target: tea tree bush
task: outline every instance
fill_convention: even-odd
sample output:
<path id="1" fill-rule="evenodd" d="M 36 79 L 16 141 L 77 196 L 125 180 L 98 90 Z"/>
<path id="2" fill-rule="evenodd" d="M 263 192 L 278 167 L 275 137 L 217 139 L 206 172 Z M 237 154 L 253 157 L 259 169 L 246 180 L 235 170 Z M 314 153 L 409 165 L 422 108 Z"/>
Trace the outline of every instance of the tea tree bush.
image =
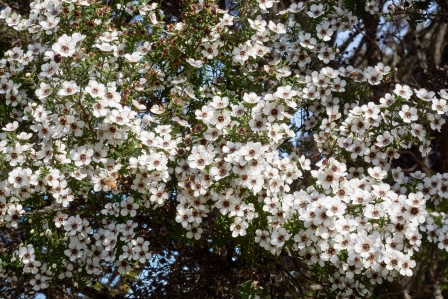
<path id="1" fill-rule="evenodd" d="M 327 298 L 355 298 L 368 296 L 376 285 L 412 276 L 420 248 L 426 243 L 448 252 L 448 220 L 443 212 L 448 191 L 448 173 L 406 172 L 394 163 L 404 151 L 415 147 L 423 158 L 432 152 L 432 131 L 440 131 L 446 120 L 448 94 L 443 88 L 433 91 L 398 83 L 376 99 L 370 91 L 380 85 L 389 85 L 394 71 L 382 62 L 356 67 L 341 63 L 343 54 L 335 43 L 336 35 L 362 28 L 357 16 L 383 13 L 379 1 L 309 1 L 294 3 L 271 18 L 266 18 L 275 0 L 241 1 L 236 11 L 221 9 L 213 0 L 188 1 L 177 22 L 167 22 L 160 5 L 140 0 L 111 5 L 93 0 L 63 1 L 32 1 L 29 17 L 21 16 L 6 7 L 0 13 L 6 24 L 32 40 L 7 51 L 0 63 L 0 166 L 0 218 L 1 224 L 0 276 L 6 288 L 22 287 L 25 293 L 64 285 L 81 292 L 108 273 L 137 274 L 144 265 L 155 262 L 163 249 L 153 240 L 164 237 L 168 245 L 205 246 L 217 254 L 227 244 L 233 244 L 243 259 L 256 260 L 255 251 L 263 256 L 290 256 L 307 267 L 310 276 L 323 284 Z M 264 295 L 264 290 L 251 283 L 242 285 L 242 296 Z M 406 13 L 419 13 L 420 2 L 407 1 L 407 7 L 392 6 Z"/>

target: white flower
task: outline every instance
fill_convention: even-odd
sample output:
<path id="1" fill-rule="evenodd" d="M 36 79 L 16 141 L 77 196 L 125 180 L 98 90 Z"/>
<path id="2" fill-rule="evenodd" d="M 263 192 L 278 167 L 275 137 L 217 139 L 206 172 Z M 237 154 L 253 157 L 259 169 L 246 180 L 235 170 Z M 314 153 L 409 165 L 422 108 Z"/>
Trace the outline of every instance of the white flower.
<path id="1" fill-rule="evenodd" d="M 116 47 L 115 45 L 111 45 L 111 44 L 107 42 L 103 42 L 100 44 L 96 44 L 93 46 L 104 52 L 108 52 L 115 51 Z M 125 54 L 128 55 L 130 54 Z"/>
<path id="2" fill-rule="evenodd" d="M 136 209 L 137 210 L 139 206 L 137 202 L 136 204 L 134 201 L 134 198 L 131 196 L 129 196 L 125 199 L 127 200 L 122 201 L 121 204 L 120 204 L 122 208 L 120 214 L 123 216 L 131 215 L 129 216 L 134 217 L 137 213 Z"/>
<path id="3" fill-rule="evenodd" d="M 316 28 L 318 38 L 323 39 L 321 40 L 327 41 L 331 40 L 331 36 L 333 35 L 333 31 L 330 27 L 331 25 L 329 22 L 325 22 L 325 23 L 317 25 Z"/>
<path id="4" fill-rule="evenodd" d="M 199 224 L 195 222 L 194 221 L 193 225 L 189 224 L 185 229 L 187 230 L 186 237 L 192 240 L 193 236 L 195 240 L 199 240 L 200 239 L 203 232 L 203 229 L 199 227 Z"/>
<path id="5" fill-rule="evenodd" d="M 431 91 L 429 92 L 425 89 L 423 88 L 419 90 L 414 90 L 416 95 L 416 96 L 425 101 L 427 101 L 429 102 L 433 100 L 435 96 L 435 93 Z"/>
<path id="6" fill-rule="evenodd" d="M 444 115 L 448 110 L 447 100 L 443 99 L 441 99 L 433 98 L 431 108 L 436 112 L 439 114 Z"/>
<path id="7" fill-rule="evenodd" d="M 15 131 L 18 127 L 19 125 L 17 121 L 14 121 L 14 122 L 6 124 L 6 126 L 2 128 L 2 130 L 12 132 L 10 131 Z"/>
<path id="8" fill-rule="evenodd" d="M 241 217 L 235 217 L 234 222 L 231 224 L 230 229 L 232 232 L 232 237 L 245 236 L 246 234 L 246 229 L 248 228 L 248 224 L 245 220 L 244 222 Z"/>
<path id="9" fill-rule="evenodd" d="M 291 235 L 287 232 L 285 228 L 281 227 L 279 229 L 274 231 L 271 236 L 271 244 L 276 246 L 281 247 L 283 246 L 285 242 L 289 240 Z"/>
<path id="10" fill-rule="evenodd" d="M 370 219 L 379 219 L 384 216 L 384 215 L 386 212 L 386 208 L 384 204 L 382 203 L 374 205 L 372 204 L 367 204 L 366 207 L 364 214 L 364 216 Z"/>
<path id="11" fill-rule="evenodd" d="M 41 262 L 39 261 L 29 261 L 22 270 L 26 273 L 30 273 L 35 274 L 39 271 L 39 267 L 41 266 Z"/>
<path id="12" fill-rule="evenodd" d="M 284 25 L 285 24 L 279 23 L 276 24 L 271 21 L 270 21 L 268 25 L 269 29 L 270 29 L 274 32 L 278 34 L 281 34 L 286 33 L 286 29 Z"/>
<path id="13" fill-rule="evenodd" d="M 62 226 L 65 226 L 67 217 L 67 215 L 63 214 L 59 211 L 56 215 L 54 219 L 55 225 L 58 228 Z"/>
<path id="14" fill-rule="evenodd" d="M 409 255 L 403 255 L 401 259 L 399 261 L 399 265 L 398 267 L 400 274 L 406 276 L 411 277 L 413 274 L 411 268 L 414 268 L 416 266 L 416 262 L 413 260 L 411 260 Z"/>
<path id="15" fill-rule="evenodd" d="M 445 122 L 445 118 L 444 120 L 441 115 L 437 114 L 436 115 L 430 114 L 428 115 L 428 119 L 430 122 L 431 129 L 440 131 L 442 127 L 442 126 Z"/>
<path id="16" fill-rule="evenodd" d="M 105 95 L 106 89 L 105 85 L 101 83 L 99 83 L 95 80 L 90 80 L 88 85 L 86 86 L 85 91 L 85 92 L 89 93 L 92 97 L 97 98 L 101 98 Z"/>
<path id="17" fill-rule="evenodd" d="M 210 105 L 216 109 L 222 109 L 228 106 L 229 105 L 229 101 L 228 97 L 226 97 L 214 96 Z"/>
<path id="18" fill-rule="evenodd" d="M 23 152 L 26 151 L 26 147 L 22 146 L 18 143 L 17 142 L 14 148 L 10 147 L 7 147 L 5 151 L 5 160 L 8 161 L 11 166 L 21 165 L 23 162 L 25 157 L 24 156 Z"/>
<path id="19" fill-rule="evenodd" d="M 103 98 L 105 104 L 110 107 L 118 107 L 118 103 L 120 102 L 121 97 L 119 93 L 115 91 L 115 88 L 107 88 L 102 97 L 102 100 Z"/>
<path id="20" fill-rule="evenodd" d="M 79 33 L 80 32 L 76 32 L 72 34 L 72 40 L 76 43 L 83 41 L 86 37 L 86 36 Z"/>
<path id="21" fill-rule="evenodd" d="M 359 254 L 360 254 L 361 257 L 365 258 L 369 257 L 371 253 L 376 252 L 378 248 L 377 243 L 378 245 L 378 241 L 379 233 L 375 233 L 367 236 L 367 235 L 366 231 L 362 231 L 358 233 L 359 234 L 355 237 L 354 244 L 354 251 Z"/>
<path id="22" fill-rule="evenodd" d="M 269 48 L 265 46 L 261 45 L 257 43 L 256 43 L 252 49 L 252 55 L 255 59 L 256 56 L 261 57 L 265 56 L 266 54 L 270 52 Z"/>
<path id="23" fill-rule="evenodd" d="M 322 47 L 322 48 L 317 57 L 325 63 L 329 63 L 331 59 L 332 60 L 335 59 L 335 55 L 330 47 Z"/>
<path id="24" fill-rule="evenodd" d="M 39 274 L 36 274 L 34 278 L 30 280 L 30 284 L 33 285 L 33 289 L 34 291 L 38 291 L 42 289 L 48 288 L 48 284 L 46 283 L 47 277 Z"/>
<path id="25" fill-rule="evenodd" d="M 409 86 L 405 85 L 403 85 L 397 84 L 395 89 L 394 92 L 397 95 L 407 100 L 413 95 L 412 91 Z"/>
<path id="26" fill-rule="evenodd" d="M 200 60 L 195 60 L 192 58 L 190 58 L 186 60 L 190 65 L 196 68 L 199 68 L 203 66 L 203 62 Z"/>
<path id="27" fill-rule="evenodd" d="M 254 118 L 249 121 L 249 125 L 253 132 L 263 131 L 267 130 L 266 123 L 267 125 L 267 119 L 260 114 L 256 114 Z"/>
<path id="28" fill-rule="evenodd" d="M 244 93 L 243 98 L 244 101 L 251 104 L 255 104 L 262 98 L 258 96 L 254 93 L 252 92 L 248 94 L 246 93 Z"/>
<path id="29" fill-rule="evenodd" d="M 94 152 L 93 149 L 88 149 L 84 146 L 79 146 L 76 150 L 74 149 L 70 151 L 70 156 L 73 161 L 74 161 L 76 166 L 89 165 L 91 162 L 91 156 L 92 158 Z"/>
<path id="30" fill-rule="evenodd" d="M 36 89 L 36 96 L 41 100 L 45 98 L 51 94 L 52 92 L 51 86 L 43 82 L 40 83 L 40 88 Z"/>
<path id="31" fill-rule="evenodd" d="M 9 205 L 7 213 L 8 213 L 5 218 L 5 223 L 6 221 L 10 227 L 17 228 L 18 226 L 18 222 L 20 219 L 21 215 L 25 213 L 21 204 L 16 204 L 18 205 L 11 204 L 13 205 Z"/>
<path id="32" fill-rule="evenodd" d="M 9 173 L 8 178 L 9 183 L 15 188 L 18 189 L 23 186 L 25 186 L 29 185 L 29 177 L 30 179 L 32 173 L 31 169 L 27 168 L 23 169 L 22 167 L 16 167 Z"/>
<path id="33" fill-rule="evenodd" d="M 276 119 L 281 120 L 285 119 L 284 118 L 284 106 L 280 104 L 279 106 L 277 103 L 269 103 L 264 107 L 263 112 L 263 114 L 267 115 L 267 120 L 270 122 L 272 122 L 276 120 Z"/>
<path id="34" fill-rule="evenodd" d="M 282 86 L 278 87 L 278 88 L 274 95 L 282 99 L 288 100 L 297 95 L 297 91 L 293 90 L 292 91 L 292 86 L 288 86 L 290 85 L 286 86 Z"/>
<path id="35" fill-rule="evenodd" d="M 231 121 L 230 112 L 227 110 L 220 110 L 217 112 L 215 112 L 214 116 L 211 120 L 210 123 L 215 125 L 215 127 L 219 130 L 221 130 L 227 126 Z"/>
<path id="36" fill-rule="evenodd" d="M 193 222 L 194 220 L 194 219 L 192 215 L 192 209 L 190 208 L 185 208 L 181 207 L 177 209 L 177 214 L 176 219 L 175 217 L 176 222 L 181 223 L 181 225 L 185 228 L 187 227 L 189 222 Z"/>
<path id="37" fill-rule="evenodd" d="M 365 71 L 364 74 L 369 83 L 373 85 L 377 85 L 380 84 L 383 77 L 384 76 L 380 73 L 379 73 L 377 69 L 372 67 L 368 67 Z"/>
<path id="38" fill-rule="evenodd" d="M 307 11 L 308 16 L 312 18 L 316 18 L 320 16 L 324 13 L 324 9 L 323 4 L 317 4 L 319 5 L 313 4 L 310 7 L 308 13 Z"/>
<path id="39" fill-rule="evenodd" d="M 417 109 L 413 107 L 409 107 L 408 105 L 403 105 L 401 110 L 399 113 L 400 117 L 402 118 L 405 123 L 410 123 L 417 120 L 418 119 L 417 110 Z"/>
<path id="40" fill-rule="evenodd" d="M 46 20 L 40 21 L 39 23 L 42 27 L 42 29 L 47 31 L 47 34 L 51 33 L 51 29 L 55 29 L 58 24 L 61 18 L 50 15 L 48 15 Z"/>
<path id="41" fill-rule="evenodd" d="M 331 186 L 333 189 L 337 189 L 338 182 L 338 178 L 331 172 L 328 171 L 324 172 L 320 171 L 316 171 L 312 170 L 311 173 L 313 176 L 317 177 L 318 181 L 322 186 L 325 189 L 329 189 Z"/>
<path id="42" fill-rule="evenodd" d="M 381 62 L 379 62 L 375 67 L 380 74 L 385 75 L 389 73 L 390 71 L 390 67 L 388 66 L 383 66 L 385 65 Z"/>
<path id="43" fill-rule="evenodd" d="M 233 56 L 233 61 L 243 64 L 249 59 L 250 50 L 252 50 L 245 44 L 244 44 L 239 47 L 235 47 L 232 52 Z"/>
<path id="44" fill-rule="evenodd" d="M 10 15 L 12 11 L 11 7 L 7 6 L 5 7 L 1 10 L 0 11 L 0 19 L 5 19 L 10 16 Z"/>
<path id="45" fill-rule="evenodd" d="M 190 168 L 196 168 L 202 170 L 208 165 L 212 163 L 215 155 L 214 151 L 213 151 L 211 145 L 207 148 L 202 145 L 198 145 L 200 146 L 194 146 L 191 153 L 188 158 Z"/>
<path id="46" fill-rule="evenodd" d="M 8 79 L 7 77 L 2 77 L 0 81 L 0 94 L 8 94 L 10 93 L 12 88 L 14 85 L 13 81 Z"/>
<path id="47" fill-rule="evenodd" d="M 411 126 L 411 135 L 412 135 L 418 138 L 422 141 L 423 141 L 425 137 L 426 131 L 422 125 L 420 124 L 412 123 Z"/>
<path id="48" fill-rule="evenodd" d="M 275 0 L 257 0 L 260 8 L 263 10 L 267 10 L 267 9 L 272 7 L 275 2 L 279 2 Z"/>
<path id="49" fill-rule="evenodd" d="M 298 162 L 300 163 L 300 167 L 304 170 L 310 170 L 311 168 L 311 161 L 308 159 L 303 155 L 299 157 Z"/>
<path id="50" fill-rule="evenodd" d="M 386 107 L 390 106 L 396 101 L 394 97 L 391 94 L 387 93 L 386 93 L 384 98 L 382 98 L 380 99 L 381 107 Z"/>
<path id="51" fill-rule="evenodd" d="M 249 179 L 245 184 L 244 186 L 245 186 L 252 190 L 252 191 L 254 195 L 260 192 L 263 186 L 264 182 L 264 180 L 262 176 L 258 175 L 255 175 Z M 272 180 L 269 182 L 271 183 L 276 179 Z M 273 187 L 272 185 L 271 187 Z M 277 185 L 278 187 L 278 184 Z"/>
<path id="52" fill-rule="evenodd" d="M 254 142 L 248 142 L 246 145 L 241 148 L 240 153 L 245 160 L 248 161 L 254 159 L 258 159 L 259 157 L 262 153 L 263 148 L 260 142 L 252 143 Z"/>
<path id="53" fill-rule="evenodd" d="M 10 16 L 6 18 L 6 22 L 9 26 L 13 26 L 18 25 L 21 20 L 21 16 L 15 12 L 10 15 Z"/>
<path id="54" fill-rule="evenodd" d="M 55 53 L 59 54 L 64 57 L 69 57 L 75 54 L 76 41 L 75 41 L 70 37 L 65 34 L 58 38 L 58 39 L 57 43 L 53 44 L 52 49 Z"/>
<path id="55" fill-rule="evenodd" d="M 65 81 L 61 84 L 61 88 L 58 92 L 58 95 L 65 96 L 72 95 L 78 92 L 79 92 L 79 88 L 76 83 L 76 82 L 72 80 L 73 81 L 67 82 L 69 81 Z"/>
<path id="56" fill-rule="evenodd" d="M 64 252 L 65 255 L 69 257 L 71 261 L 75 261 L 76 259 L 81 257 L 83 254 L 83 250 L 82 252 L 83 247 L 81 243 L 78 241 L 72 241 L 74 242 L 70 242 L 68 248 Z M 78 240 L 73 238 L 70 240 Z"/>
<path id="57" fill-rule="evenodd" d="M 206 124 L 212 123 L 211 122 L 214 117 L 215 110 L 212 108 L 208 106 L 204 106 L 200 109 L 202 110 L 196 110 L 195 112 L 196 118 L 199 120 L 201 120 Z"/>
<path id="58" fill-rule="evenodd" d="M 150 110 L 152 113 L 157 114 L 161 114 L 165 112 L 165 106 L 161 105 L 153 105 Z"/>
<path id="59" fill-rule="evenodd" d="M 149 249 L 147 244 L 142 245 L 144 246 L 137 246 L 133 248 L 134 252 L 133 256 L 131 257 L 135 260 L 139 260 L 138 261 L 143 264 L 148 260 L 151 258 L 151 253 L 148 251 Z M 148 241 L 144 242 L 149 244 L 149 242 Z"/>
<path id="60" fill-rule="evenodd" d="M 124 56 L 129 62 L 134 63 L 139 62 L 143 57 L 142 53 L 137 51 L 131 54 L 125 54 Z"/>
<path id="61" fill-rule="evenodd" d="M 35 260 L 34 249 L 32 245 L 28 243 L 27 247 L 19 247 L 19 249 L 18 253 L 19 257 L 22 261 L 24 264 L 28 264 L 30 261 L 34 261 Z"/>
<path id="62" fill-rule="evenodd" d="M 377 146 L 382 147 L 387 146 L 393 142 L 394 138 L 388 131 L 386 131 L 381 135 L 377 136 Z"/>
<path id="63" fill-rule="evenodd" d="M 317 42 L 317 40 L 316 39 L 312 37 L 310 33 L 306 33 L 302 31 L 299 34 L 300 45 L 309 49 L 313 49 L 315 46 Z"/>
<path id="64" fill-rule="evenodd" d="M 75 235 L 76 233 L 81 231 L 83 226 L 82 225 L 83 219 L 79 217 L 79 215 L 75 216 L 70 216 L 66 221 L 64 226 L 64 230 L 70 235 Z"/>
<path id="65" fill-rule="evenodd" d="M 378 2 L 377 4 L 376 0 L 372 0 L 374 1 L 367 1 L 365 5 L 365 10 L 367 11 L 372 15 L 373 15 L 379 11 Z"/>
<path id="66" fill-rule="evenodd" d="M 441 89 L 439 92 L 440 96 L 445 99 L 448 100 L 448 94 L 445 89 Z"/>
<path id="67" fill-rule="evenodd" d="M 56 73 L 59 69 L 59 64 L 53 61 L 52 61 L 49 63 L 43 64 L 41 67 L 42 72 L 39 75 L 39 76 L 44 77 L 50 77 Z"/>
<path id="68" fill-rule="evenodd" d="M 441 232 L 438 237 L 438 248 L 442 250 L 444 250 L 448 252 L 448 232 Z"/>
<path id="69" fill-rule="evenodd" d="M 217 48 L 217 44 L 211 44 L 207 42 L 202 45 L 203 46 L 203 50 L 201 52 L 204 57 L 208 59 L 212 59 L 217 56 L 219 52 Z"/>
<path id="70" fill-rule="evenodd" d="M 92 108 L 93 108 L 93 115 L 96 117 L 102 117 L 106 116 L 109 112 L 109 111 L 110 110 L 106 109 L 107 105 L 107 101 L 103 100 L 102 100 L 95 103 Z"/>
<path id="71" fill-rule="evenodd" d="M 289 8 L 288 10 L 293 13 L 297 13 L 301 11 L 304 7 L 304 3 L 302 2 L 298 2 L 300 3 L 292 3 Z"/>
<path id="72" fill-rule="evenodd" d="M 117 57 L 123 57 L 126 53 L 125 49 L 125 45 L 123 44 L 119 44 L 118 46 L 114 46 L 114 56 Z"/>

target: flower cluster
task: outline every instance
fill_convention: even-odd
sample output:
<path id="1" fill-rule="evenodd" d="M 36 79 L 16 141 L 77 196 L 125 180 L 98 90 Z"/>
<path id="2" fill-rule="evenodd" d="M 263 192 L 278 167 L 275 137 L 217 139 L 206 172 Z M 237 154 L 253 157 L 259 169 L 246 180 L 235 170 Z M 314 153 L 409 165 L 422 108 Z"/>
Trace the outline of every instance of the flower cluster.
<path id="1" fill-rule="evenodd" d="M 126 274 L 138 263 L 144 264 L 152 258 L 154 249 L 149 241 L 150 228 L 140 219 L 153 220 L 154 214 L 174 203 L 175 211 L 172 221 L 186 242 L 214 239 L 211 221 L 237 240 L 249 239 L 276 256 L 282 252 L 299 256 L 305 263 L 326 269 L 333 291 L 341 296 L 365 295 L 369 285 L 382 283 L 399 275 L 412 276 L 413 256 L 420 248 L 424 234 L 441 249 L 448 249 L 448 223 L 442 215 L 428 213 L 426 203 L 439 203 L 448 196 L 448 179 L 446 174 L 426 176 L 418 172 L 408 177 L 391 163 L 400 156 L 399 150 L 417 146 L 423 156 L 432 150 L 428 130 L 441 130 L 448 108 L 446 91 L 435 92 L 399 85 L 376 103 L 364 101 L 368 85 L 379 85 L 390 73 L 390 68 L 381 63 L 361 69 L 350 66 L 334 68 L 327 65 L 339 55 L 329 42 L 338 31 L 349 31 L 359 20 L 342 5 L 343 1 L 314 1 L 310 4 L 294 3 L 279 15 L 289 17 L 286 23 L 267 21 L 262 16 L 276 1 L 248 1 L 241 10 L 248 14 L 235 16 L 206 0 L 190 5 L 184 19 L 175 24 L 163 24 L 157 5 L 134 2 L 110 8 L 91 1 L 35 0 L 27 20 L 6 8 L 0 14 L 8 25 L 20 31 L 27 30 L 34 39 L 25 49 L 16 47 L 6 52 L 0 63 L 0 98 L 4 100 L 6 112 L 0 133 L 0 219 L 2 224 L 25 235 L 24 243 L 8 252 L 0 252 L 0 275 L 7 280 L 15 281 L 17 269 L 33 276 L 30 283 L 36 291 L 67 278 L 82 283 L 84 276 L 100 276 L 105 267 Z M 113 15 L 132 15 L 136 13 L 142 18 L 125 27 L 114 22 Z M 291 140 L 306 146 L 312 138 L 317 155 L 292 147 Z M 365 9 L 373 14 L 379 12 L 375 1 L 368 1 Z"/>

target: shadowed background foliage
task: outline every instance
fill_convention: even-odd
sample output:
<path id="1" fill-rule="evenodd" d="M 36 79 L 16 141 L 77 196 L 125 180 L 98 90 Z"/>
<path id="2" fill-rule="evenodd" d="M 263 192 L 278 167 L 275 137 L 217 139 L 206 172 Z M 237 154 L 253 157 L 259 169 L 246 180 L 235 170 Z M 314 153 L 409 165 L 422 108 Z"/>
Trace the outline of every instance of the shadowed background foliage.
<path id="1" fill-rule="evenodd" d="M 123 278 L 114 273 L 105 273 L 104 278 L 91 287 L 79 290 L 68 282 L 64 287 L 51 288 L 45 291 L 46 298 L 79 298 L 78 293 L 93 298 L 238 298 L 238 292 L 243 290 L 247 281 L 255 281 L 275 298 L 318 298 L 324 296 L 329 283 L 310 279 L 310 272 L 299 259 L 285 255 L 275 257 L 260 248 L 249 256 L 242 254 L 233 243 L 223 243 L 220 248 L 211 248 L 205 240 L 192 246 L 178 242 L 173 227 L 177 223 L 167 223 L 164 219 L 174 219 L 176 203 L 173 199 L 166 204 L 154 218 L 142 216 L 135 221 L 147 224 L 148 239 L 159 256 L 158 262 L 145 265 L 139 272 Z M 398 6 L 387 7 L 396 17 L 393 21 L 383 19 L 378 15 L 371 15 L 363 10 L 365 1 L 345 0 L 346 5 L 356 12 L 362 21 L 355 29 L 339 46 L 341 57 L 329 66 L 351 65 L 355 67 L 371 66 L 381 62 L 396 69 L 389 83 L 376 86 L 371 89 L 371 99 L 378 100 L 385 92 L 390 92 L 395 84 L 406 84 L 414 88 L 424 88 L 435 91 L 448 87 L 448 3 L 444 0 L 418 2 L 422 9 L 432 6 L 431 15 L 421 15 L 417 9 L 411 15 L 407 15 L 402 8 L 409 4 L 404 0 Z M 375 298 L 448 298 L 448 254 L 422 246 L 422 250 L 417 255 L 419 262 L 414 276 L 403 281 L 380 285 L 374 291 Z M 395 163 L 407 172 L 419 170 L 428 174 L 448 172 L 448 126 L 444 125 L 441 132 L 434 132 L 433 150 L 428 157 L 422 158 L 417 148 L 408 150 Z M 26 44 L 27 35 L 20 36 L 2 22 L 0 26 L 0 58 L 10 48 Z M 188 1 L 180 0 L 148 1 L 159 3 L 163 11 L 167 24 L 181 21 L 184 8 Z M 9 286 L 0 287 L 0 298 L 33 298 L 37 295 L 32 292 L 25 293 L 19 281 Z M 9 6 L 22 15 L 28 15 L 30 1 L 0 0 L 0 7 Z M 276 13 L 289 7 L 293 0 L 281 0 L 265 18 L 281 22 Z M 216 4 L 221 8 L 230 10 L 232 14 L 238 14 L 238 1 L 218 0 Z M 0 251 L 7 245 L 8 229 L 0 228 Z M 415 26 L 422 20 L 428 24 L 423 30 L 417 30 Z M 101 1 L 106 5 L 115 6 L 119 1 Z M 390 1 L 380 0 L 380 7 L 387 6 Z M 128 25 L 131 19 L 116 21 Z M 406 26 L 406 19 L 412 19 L 411 26 Z M 335 46 L 337 41 L 334 34 L 333 41 Z"/>

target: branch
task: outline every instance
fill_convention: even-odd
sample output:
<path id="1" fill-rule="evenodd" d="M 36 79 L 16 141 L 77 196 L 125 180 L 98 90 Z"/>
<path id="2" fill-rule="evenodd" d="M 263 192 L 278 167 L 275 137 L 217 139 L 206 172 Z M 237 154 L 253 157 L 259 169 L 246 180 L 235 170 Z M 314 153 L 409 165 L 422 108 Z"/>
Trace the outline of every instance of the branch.
<path id="1" fill-rule="evenodd" d="M 422 171 L 423 169 L 425 173 L 429 174 L 433 174 L 434 172 L 429 166 L 424 163 L 411 151 L 407 150 L 408 151 L 399 151 L 400 155 L 403 154 L 407 154 L 413 157 L 415 161 L 418 165 L 418 166 L 422 167 Z"/>

